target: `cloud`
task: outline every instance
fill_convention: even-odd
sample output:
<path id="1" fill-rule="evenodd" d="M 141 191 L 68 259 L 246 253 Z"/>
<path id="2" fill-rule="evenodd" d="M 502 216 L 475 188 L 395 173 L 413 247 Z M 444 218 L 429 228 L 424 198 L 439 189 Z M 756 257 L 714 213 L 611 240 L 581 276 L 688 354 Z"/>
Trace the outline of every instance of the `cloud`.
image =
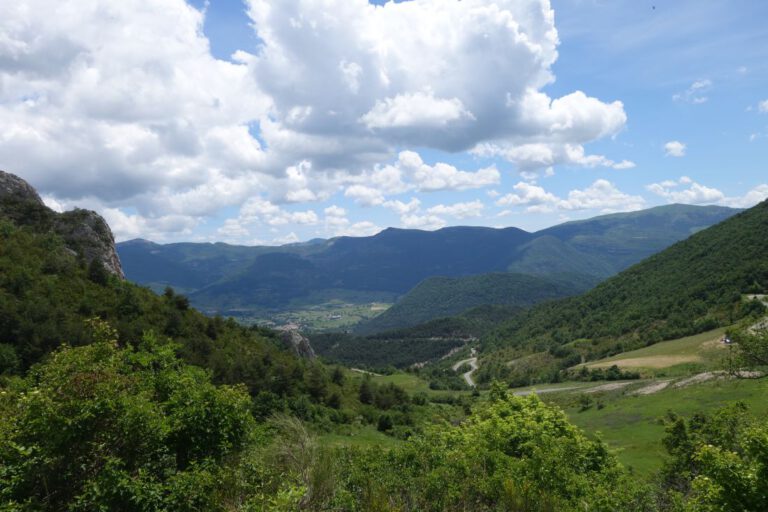
<path id="1" fill-rule="evenodd" d="M 252 197 L 241 206 L 237 218 L 230 218 L 225 220 L 222 226 L 218 228 L 217 234 L 225 238 L 228 242 L 239 243 L 251 242 L 266 243 L 292 243 L 290 242 L 281 242 L 282 239 L 276 239 L 271 242 L 266 242 L 259 238 L 255 238 L 255 231 L 262 233 L 269 228 L 312 226 L 319 224 L 320 218 L 314 210 L 296 211 L 287 210 L 261 197 Z M 328 215 L 338 214 L 344 209 L 333 209 L 336 207 L 329 207 L 325 212 L 327 221 Z"/>
<path id="2" fill-rule="evenodd" d="M 415 188 L 420 191 L 461 190 L 480 188 L 500 183 L 500 172 L 493 166 L 481 169 L 475 172 L 460 171 L 454 166 L 444 163 L 437 163 L 432 166 L 425 164 L 417 153 L 410 151 L 400 153 L 398 164 L 413 181 Z"/>
<path id="3" fill-rule="evenodd" d="M 401 218 L 402 227 L 409 229 L 434 230 L 441 229 L 447 225 L 445 220 L 435 215 L 406 215 Z"/>
<path id="4" fill-rule="evenodd" d="M 75 4 L 45 0 L 27 0 L 23 4 L 13 3 L 0 7 L 5 43 L 0 50 L 0 116 L 4 121 L 4 132 L 0 139 L 0 157 L 10 169 L 17 170 L 37 186 L 61 199 L 74 199 L 92 195 L 111 205 L 156 190 L 164 191 L 194 188 L 224 168 L 229 175 L 259 166 L 265 157 L 259 142 L 247 135 L 246 123 L 266 113 L 268 100 L 257 91 L 246 66 L 214 59 L 209 53 L 208 42 L 202 35 L 203 14 L 181 1 L 119 3 L 91 1 Z"/>
<path id="5" fill-rule="evenodd" d="M 411 200 L 407 203 L 398 200 L 394 200 L 388 201 L 383 204 L 386 207 L 391 209 L 399 215 L 406 215 L 414 213 L 419 211 L 421 203 L 419 199 L 415 198 L 411 198 Z"/>
<path id="6" fill-rule="evenodd" d="M 458 219 L 463 219 L 473 217 L 479 217 L 484 209 L 484 204 L 478 200 L 470 202 L 464 202 L 447 205 L 440 204 L 429 208 L 427 211 L 428 214 L 454 217 Z"/>
<path id="7" fill-rule="evenodd" d="M 358 185 L 353 185 L 347 188 L 344 194 L 345 196 L 354 199 L 359 204 L 366 206 L 376 206 L 384 203 L 385 199 L 380 190 L 363 185 L 356 184 Z"/>
<path id="8" fill-rule="evenodd" d="M 768 99 L 761 101 L 758 104 L 758 108 L 759 112 L 764 113 L 768 113 Z"/>
<path id="9" fill-rule="evenodd" d="M 581 144 L 620 132 L 627 120 L 621 102 L 605 103 L 579 91 L 554 99 L 539 91 L 554 79 L 551 68 L 557 57 L 558 38 L 552 9 L 548 0 L 466 0 L 458 3 L 423 0 L 374 6 L 363 0 L 298 0 L 276 3 L 265 0 L 250 0 L 248 10 L 263 46 L 249 61 L 256 84 L 273 100 L 270 116 L 282 132 L 286 158 L 301 146 L 303 153 L 320 171 L 326 166 L 360 169 L 370 164 L 371 158 L 381 161 L 394 146 L 425 147 L 455 152 L 490 142 L 514 146 L 528 143 Z M 323 154 L 318 156 L 301 143 L 311 136 Z"/>
<path id="10" fill-rule="evenodd" d="M 556 165 L 571 165 L 591 168 L 598 167 L 608 167 L 619 170 L 634 168 L 636 163 L 626 160 L 617 162 L 601 155 L 587 155 L 583 146 L 578 144 L 560 144 L 534 143 L 517 145 L 511 144 L 485 143 L 475 147 L 472 152 L 479 156 L 490 157 L 499 156 L 515 164 L 523 176 L 529 178 L 537 178 L 540 170 L 544 169 L 546 176 L 553 173 L 552 167 Z"/>
<path id="11" fill-rule="evenodd" d="M 673 101 L 695 104 L 702 104 L 708 101 L 707 93 L 712 89 L 712 81 L 708 79 L 702 79 L 693 82 L 685 91 L 673 95 Z"/>
<path id="12" fill-rule="evenodd" d="M 131 212 L 117 219 L 124 232 L 167 239 L 186 234 L 224 208 L 237 208 L 258 195 L 274 205 L 323 201 L 342 191 L 361 203 L 382 204 L 388 194 L 412 191 L 466 190 L 500 183 L 500 172 L 492 166 L 472 172 L 444 163 L 425 164 L 413 149 L 458 152 L 489 144 L 528 171 L 559 164 L 628 168 L 632 163 L 584 153 L 584 144 L 619 133 L 627 123 L 622 102 L 605 102 L 579 90 L 554 99 L 541 91 L 554 80 L 552 69 L 558 55 L 554 12 L 548 0 L 419 0 L 375 6 L 364 0 L 247 0 L 247 11 L 261 45 L 250 53 L 240 49 L 228 60 L 214 58 L 203 30 L 205 13 L 182 0 L 138 0 L 134 2 L 27 0 L 1 4 L 0 86 L 0 160 L 5 168 L 19 173 L 53 200 L 61 202 L 89 199 L 98 209 Z M 234 234 L 238 226 L 229 222 L 223 230 Z M 314 223 L 310 214 L 293 218 Z M 539 158 L 543 148 L 552 155 Z"/>
<path id="13" fill-rule="evenodd" d="M 411 151 L 402 151 L 394 163 L 377 167 L 351 180 L 358 182 L 346 187 L 344 194 L 364 206 L 377 206 L 385 203 L 387 195 L 399 194 L 410 191 L 433 192 L 450 190 L 459 191 L 484 187 L 499 184 L 501 179 L 499 171 L 493 166 L 483 168 L 473 172 L 460 170 L 450 164 L 439 162 L 432 165 L 426 164 L 418 153 Z"/>
<path id="14" fill-rule="evenodd" d="M 516 192 L 505 195 L 496 201 L 497 206 L 542 206 L 554 208 L 561 200 L 553 194 L 548 192 L 542 187 L 524 182 L 519 182 L 513 188 Z"/>
<path id="15" fill-rule="evenodd" d="M 347 228 L 340 231 L 336 236 L 355 236 L 353 237 L 371 236 L 380 232 L 383 229 L 370 221 L 361 221 L 351 225 Z"/>
<path id="16" fill-rule="evenodd" d="M 567 198 L 561 198 L 539 186 L 521 181 L 513 187 L 515 193 L 505 195 L 495 203 L 499 206 L 505 207 L 512 206 L 525 206 L 528 213 L 550 213 L 556 211 L 585 210 L 598 210 L 604 213 L 622 211 L 631 211 L 640 209 L 645 206 L 645 200 L 639 196 L 633 196 L 622 192 L 608 180 L 599 179 L 585 189 L 576 189 L 569 191 Z"/>
<path id="17" fill-rule="evenodd" d="M 704 186 L 697 183 L 689 178 L 684 176 L 677 181 L 667 180 L 663 182 L 651 184 L 646 187 L 649 191 L 657 195 L 665 198 L 671 203 L 698 204 L 714 204 L 723 203 L 726 198 L 722 191 L 717 189 Z M 687 188 L 680 188 L 681 185 Z"/>
<path id="18" fill-rule="evenodd" d="M 373 109 L 361 117 L 361 121 L 370 129 L 374 130 L 378 129 L 412 127 L 418 127 L 427 128 L 444 126 L 451 122 L 466 118 L 475 118 L 472 114 L 465 109 L 462 103 L 458 98 L 446 99 L 437 99 L 431 91 L 408 94 L 402 94 L 395 97 L 377 101 Z"/>
<path id="19" fill-rule="evenodd" d="M 736 198 L 731 198 L 726 202 L 730 206 L 742 208 L 749 208 L 767 199 L 768 199 L 768 184 L 761 184 L 748 191 L 744 196 Z"/>
<path id="20" fill-rule="evenodd" d="M 632 211 L 642 209 L 645 205 L 645 200 L 640 196 L 633 196 L 622 192 L 607 180 L 599 179 L 594 182 L 591 186 L 581 190 L 574 190 L 570 191 L 566 200 L 562 201 L 559 205 L 561 209 L 570 210 L 576 210 L 595 209 L 605 213 L 624 211 Z"/>
<path id="21" fill-rule="evenodd" d="M 686 144 L 676 140 L 665 143 L 664 148 L 666 156 L 677 157 L 681 157 L 685 156 L 687 147 L 686 148 Z"/>

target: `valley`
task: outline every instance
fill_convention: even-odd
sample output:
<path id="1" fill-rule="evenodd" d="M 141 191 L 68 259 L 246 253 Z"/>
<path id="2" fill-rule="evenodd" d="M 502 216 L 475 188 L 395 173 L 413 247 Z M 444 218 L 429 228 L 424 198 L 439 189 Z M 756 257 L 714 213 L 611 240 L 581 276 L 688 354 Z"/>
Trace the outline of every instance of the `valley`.
<path id="1" fill-rule="evenodd" d="M 149 487 L 159 491 L 147 498 L 158 511 L 190 499 L 202 510 L 220 510 L 220 503 L 249 502 L 258 510 L 376 510 L 391 510 L 417 502 L 410 510 L 495 509 L 505 500 L 523 499 L 526 491 L 507 486 L 519 480 L 560 511 L 610 502 L 608 510 L 634 510 L 640 501 L 648 511 L 678 512 L 668 500 L 698 500 L 701 473 L 715 483 L 717 473 L 704 457 L 713 449 L 732 464 L 762 468 L 763 460 L 748 450 L 766 433 L 768 350 L 766 287 L 768 280 L 768 201 L 700 230 L 632 265 L 588 282 L 582 274 L 527 274 L 509 271 L 424 279 L 397 301 L 383 289 L 330 288 L 290 297 L 295 264 L 309 272 L 321 242 L 289 249 L 290 266 L 268 248 L 255 258 L 274 258 L 264 280 L 251 269 L 244 283 L 224 277 L 214 288 L 232 291 L 273 280 L 266 288 L 249 288 L 254 297 L 282 297 L 290 307 L 263 318 L 249 308 L 201 312 L 194 308 L 195 290 L 187 296 L 168 286 L 139 286 L 124 278 L 107 224 L 94 212 L 55 213 L 22 180 L 0 173 L 0 474 L 9 476 L 0 496 L 15 506 L 23 501 L 63 509 L 74 501 L 126 509 Z M 552 228 L 580 241 L 586 227 L 607 244 L 602 226 L 680 214 L 687 220 L 702 209 L 675 208 L 605 217 Z M 207 260 L 194 245 L 161 249 L 195 253 L 195 265 L 248 268 L 251 248 L 205 247 L 209 254 L 232 256 L 224 266 Z M 446 233 L 436 234 L 437 248 L 423 249 L 420 232 L 408 235 L 420 241 L 401 253 L 404 262 L 415 250 L 445 258 Z M 344 241 L 346 245 L 374 243 L 383 252 L 382 240 Z M 115 494 L 93 493 L 91 489 L 121 489 Z M 752 482 L 745 492 L 760 493 L 761 486 Z M 471 235 L 496 239 L 494 230 Z M 230 295 L 230 306 L 247 298 Z M 680 473 L 692 464 L 698 474 Z M 371 328 L 379 317 L 386 329 Z"/>
<path id="2" fill-rule="evenodd" d="M 345 331 L 354 329 L 360 323 L 380 315 L 389 308 L 391 304 L 375 302 L 371 303 L 355 304 L 335 300 L 326 303 L 309 306 L 277 312 L 264 312 L 260 314 L 249 310 L 229 310 L 227 314 L 245 325 L 258 325 L 273 328 L 289 325 L 295 325 L 302 331 L 314 333 L 329 331 Z"/>

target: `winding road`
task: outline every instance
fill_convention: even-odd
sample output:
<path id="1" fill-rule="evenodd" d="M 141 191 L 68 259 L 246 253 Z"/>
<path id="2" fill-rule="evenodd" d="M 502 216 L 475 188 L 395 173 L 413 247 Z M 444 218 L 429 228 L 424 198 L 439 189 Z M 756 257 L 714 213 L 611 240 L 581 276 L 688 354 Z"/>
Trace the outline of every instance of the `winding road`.
<path id="1" fill-rule="evenodd" d="M 472 347 L 471 352 L 471 357 L 467 359 L 458 362 L 453 365 L 452 369 L 456 371 L 465 364 L 469 364 L 470 370 L 462 374 L 462 376 L 466 382 L 470 387 L 475 387 L 475 383 L 472 378 L 472 374 L 478 369 L 478 364 L 476 354 L 476 349 Z"/>

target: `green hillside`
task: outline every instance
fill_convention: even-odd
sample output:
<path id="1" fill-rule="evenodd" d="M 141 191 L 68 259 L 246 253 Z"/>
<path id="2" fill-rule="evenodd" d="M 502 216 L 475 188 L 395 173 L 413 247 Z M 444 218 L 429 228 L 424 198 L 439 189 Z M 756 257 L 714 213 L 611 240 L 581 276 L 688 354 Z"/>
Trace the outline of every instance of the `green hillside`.
<path id="1" fill-rule="evenodd" d="M 358 326 L 355 331 L 359 333 L 369 333 L 413 326 L 438 318 L 456 315 L 472 308 L 484 305 L 499 305 L 525 307 L 544 301 L 578 294 L 588 289 L 596 283 L 596 279 L 585 276 L 555 276 L 547 278 L 530 275 L 509 273 L 492 273 L 473 276 L 451 278 L 447 277 L 432 277 L 423 281 L 382 314 Z"/>
<path id="2" fill-rule="evenodd" d="M 607 356 L 648 345 L 663 340 L 677 338 L 732 324 L 741 318 L 760 311 L 764 308 L 758 301 L 744 301 L 741 294 L 763 292 L 768 286 L 768 205 L 767 201 L 674 245 L 604 282 L 582 296 L 540 305 L 510 319 L 484 340 L 484 350 L 504 358 L 519 352 L 547 352 L 561 361 L 561 365 L 575 364 L 584 356 L 590 359 Z M 486 378 L 495 372 L 487 367 Z"/>

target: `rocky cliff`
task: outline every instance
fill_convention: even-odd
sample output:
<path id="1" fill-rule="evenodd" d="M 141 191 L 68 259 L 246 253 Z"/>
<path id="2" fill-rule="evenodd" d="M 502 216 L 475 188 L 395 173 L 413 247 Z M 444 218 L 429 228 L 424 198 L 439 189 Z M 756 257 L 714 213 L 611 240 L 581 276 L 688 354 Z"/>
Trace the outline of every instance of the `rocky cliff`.
<path id="1" fill-rule="evenodd" d="M 122 267 L 116 251 L 114 237 L 106 221 L 97 213 L 89 210 L 77 209 L 59 214 L 47 207 L 33 187 L 19 177 L 0 170 L 0 216 L 9 219 L 17 225 L 26 226 L 41 232 L 54 232 L 63 238 L 68 248 L 78 255 L 83 257 L 88 264 L 95 260 L 100 262 L 108 272 L 124 279 Z"/>
<path id="2" fill-rule="evenodd" d="M 294 353 L 299 357 L 306 359 L 314 359 L 316 355 L 310 343 L 309 339 L 302 335 L 296 327 L 290 326 L 276 329 L 281 333 L 281 337 L 284 343 L 293 350 Z"/>

